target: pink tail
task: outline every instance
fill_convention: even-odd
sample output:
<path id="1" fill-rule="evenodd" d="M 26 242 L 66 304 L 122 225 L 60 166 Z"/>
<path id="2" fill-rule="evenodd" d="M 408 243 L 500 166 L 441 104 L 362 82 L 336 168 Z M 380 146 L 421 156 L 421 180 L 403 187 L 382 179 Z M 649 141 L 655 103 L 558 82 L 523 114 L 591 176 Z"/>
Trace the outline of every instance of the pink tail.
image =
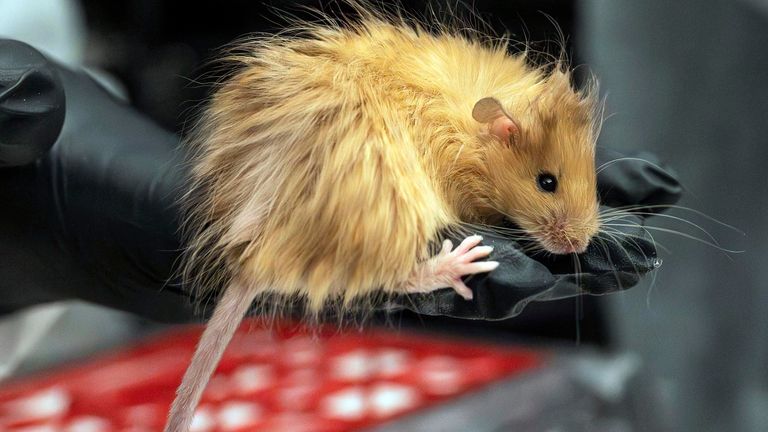
<path id="1" fill-rule="evenodd" d="M 206 327 L 197 346 L 191 362 L 177 391 L 164 432 L 189 432 L 194 413 L 209 380 L 216 368 L 223 354 L 244 316 L 248 312 L 255 297 L 256 290 L 248 289 L 236 282 L 227 287 Z"/>

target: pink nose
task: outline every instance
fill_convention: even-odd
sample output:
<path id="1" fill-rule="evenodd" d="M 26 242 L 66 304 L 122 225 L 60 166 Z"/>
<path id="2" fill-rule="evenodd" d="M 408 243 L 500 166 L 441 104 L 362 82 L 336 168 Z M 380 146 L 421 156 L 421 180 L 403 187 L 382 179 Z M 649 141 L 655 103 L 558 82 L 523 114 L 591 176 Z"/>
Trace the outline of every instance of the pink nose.
<path id="1" fill-rule="evenodd" d="M 589 242 L 573 241 L 563 246 L 563 254 L 581 253 L 585 251 Z"/>

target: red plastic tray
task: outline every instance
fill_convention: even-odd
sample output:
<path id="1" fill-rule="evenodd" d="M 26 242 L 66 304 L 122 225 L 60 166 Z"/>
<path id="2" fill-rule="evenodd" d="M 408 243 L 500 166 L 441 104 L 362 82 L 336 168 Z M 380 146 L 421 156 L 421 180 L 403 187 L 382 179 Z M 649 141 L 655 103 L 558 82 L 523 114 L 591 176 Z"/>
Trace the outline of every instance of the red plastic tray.
<path id="1" fill-rule="evenodd" d="M 233 339 L 206 391 L 195 417 L 192 432 L 243 431 L 317 432 L 332 431 L 352 431 L 380 424 L 454 398 L 488 384 L 543 365 L 547 357 L 546 353 L 524 349 L 503 348 L 436 337 L 389 331 L 307 331 L 297 326 L 282 326 L 283 331 L 261 327 L 255 320 L 244 324 Z M 10 382 L 0 387 L 0 431 L 22 432 L 145 432 L 162 430 L 168 408 L 202 330 L 202 326 L 190 326 L 155 336 L 140 344 L 64 369 Z"/>

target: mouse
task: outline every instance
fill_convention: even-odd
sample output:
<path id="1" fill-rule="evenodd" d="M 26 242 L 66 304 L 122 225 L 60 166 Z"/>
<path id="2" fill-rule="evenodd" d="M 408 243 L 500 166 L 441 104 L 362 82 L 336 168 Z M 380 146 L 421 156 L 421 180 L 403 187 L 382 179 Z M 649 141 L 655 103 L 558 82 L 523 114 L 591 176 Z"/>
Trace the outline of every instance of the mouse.
<path id="1" fill-rule="evenodd" d="M 561 58 L 543 65 L 534 63 L 528 50 L 511 51 L 508 41 L 464 33 L 366 9 L 359 19 L 338 23 L 301 24 L 296 31 L 248 38 L 224 56 L 229 72 L 218 84 L 187 140 L 190 146 L 191 182 L 185 198 L 187 245 L 183 277 L 204 291 L 211 286 L 223 287 L 171 407 L 165 432 L 187 432 L 206 385 L 243 317 L 255 308 L 261 298 L 302 299 L 308 320 L 330 304 L 343 309 L 362 299 L 405 293 L 427 293 L 448 287 L 470 302 L 473 294 L 461 278 L 494 270 L 498 264 L 472 227 L 493 226 L 510 219 L 543 253 L 576 254 L 583 252 L 599 230 L 594 148 L 600 119 L 595 83 L 577 89 L 567 62 Z M 450 230 L 467 237 L 457 245 L 439 237 Z"/>

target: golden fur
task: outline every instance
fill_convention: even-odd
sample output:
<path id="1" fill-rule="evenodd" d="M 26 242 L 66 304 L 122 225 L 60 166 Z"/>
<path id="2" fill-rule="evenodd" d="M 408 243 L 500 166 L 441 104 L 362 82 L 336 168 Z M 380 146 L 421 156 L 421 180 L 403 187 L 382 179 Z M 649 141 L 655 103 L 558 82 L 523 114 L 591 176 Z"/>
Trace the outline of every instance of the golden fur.
<path id="1" fill-rule="evenodd" d="M 242 45 L 226 60 L 236 70 L 221 83 L 190 138 L 192 145 L 193 180 L 186 200 L 188 248 L 183 276 L 202 291 L 226 286 L 175 399 L 165 432 L 186 432 L 198 401 L 228 342 L 251 303 L 262 294 L 275 294 L 281 300 L 305 299 L 307 311 L 315 314 L 331 301 L 346 305 L 377 293 L 403 292 L 419 265 L 429 258 L 441 231 L 474 224 L 493 224 L 508 216 L 551 253 L 573 244 L 584 246 L 598 229 L 594 158 L 597 118 L 594 91 L 573 91 L 569 72 L 560 61 L 546 67 L 532 67 L 525 52 L 510 56 L 506 42 L 470 38 L 443 28 L 433 32 L 403 21 L 366 13 L 357 24 L 303 27 L 304 35 L 257 38 Z M 471 116 L 476 102 L 489 96 L 499 100 L 519 128 L 519 139 L 506 140 Z M 560 183 L 556 194 L 537 189 L 536 177 L 544 171 L 557 175 Z"/>
<path id="2" fill-rule="evenodd" d="M 354 300 L 378 290 L 395 293 L 419 263 L 430 256 L 430 244 L 442 229 L 459 226 L 462 222 L 491 223 L 506 215 L 546 244 L 545 234 L 553 216 L 564 216 L 573 232 L 597 230 L 594 165 L 595 107 L 593 92 L 574 92 L 569 73 L 559 62 L 547 69 L 532 67 L 525 54 L 509 55 L 506 43 L 473 40 L 445 30 L 434 33 L 424 28 L 370 15 L 360 23 L 334 27 L 310 26 L 301 37 L 279 36 L 250 40 L 227 59 L 237 70 L 217 90 L 191 141 L 195 144 L 194 189 L 190 196 L 190 247 L 185 274 L 199 285 L 219 286 L 235 276 L 249 285 L 308 300 L 309 310 L 316 311 L 332 299 Z M 522 144 L 510 149 L 471 117 L 474 102 L 486 96 L 496 96 L 522 127 Z M 558 174 L 562 193 L 556 200 L 536 189 L 535 176 L 542 170 Z M 223 273 L 228 280 L 219 281 L 210 278 Z"/>

